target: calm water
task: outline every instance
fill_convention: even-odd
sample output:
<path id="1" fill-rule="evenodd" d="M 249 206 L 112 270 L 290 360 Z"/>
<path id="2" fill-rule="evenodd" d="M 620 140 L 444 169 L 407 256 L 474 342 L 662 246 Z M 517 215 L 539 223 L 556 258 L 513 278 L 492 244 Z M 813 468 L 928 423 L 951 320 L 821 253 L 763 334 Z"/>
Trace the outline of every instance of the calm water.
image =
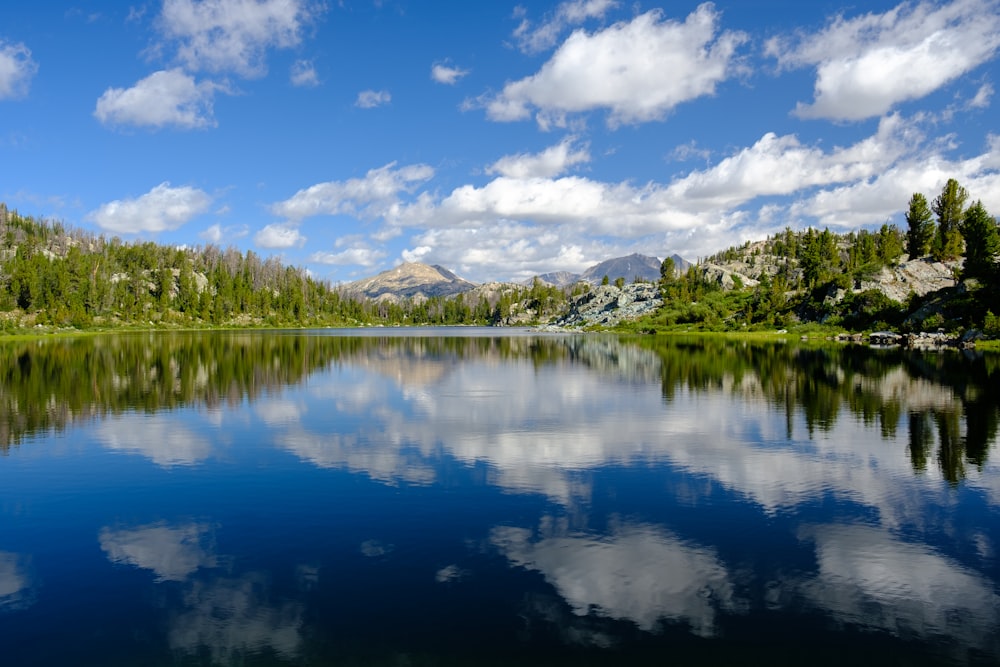
<path id="1" fill-rule="evenodd" d="M 992 664 L 1000 661 L 1000 358 L 958 353 L 918 355 L 885 350 L 535 334 L 478 330 L 166 334 L 0 344 L 0 665 L 54 665 L 881 664 Z"/>

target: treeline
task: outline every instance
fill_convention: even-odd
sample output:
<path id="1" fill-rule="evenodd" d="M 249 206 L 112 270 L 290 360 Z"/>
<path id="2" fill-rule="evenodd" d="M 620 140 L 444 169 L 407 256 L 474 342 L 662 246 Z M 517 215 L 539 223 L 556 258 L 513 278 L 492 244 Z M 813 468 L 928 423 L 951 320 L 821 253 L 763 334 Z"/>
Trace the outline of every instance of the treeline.
<path id="1" fill-rule="evenodd" d="M 631 326 L 641 329 L 688 327 L 713 330 L 740 330 L 781 327 L 811 322 L 852 329 L 934 330 L 941 328 L 952 330 L 979 329 L 1000 337 L 1000 269 L 1000 229 L 980 200 L 969 205 L 969 193 L 952 178 L 931 204 L 920 192 L 911 197 L 906 215 L 907 230 L 885 223 L 876 231 L 861 230 L 840 235 L 827 230 L 784 231 L 758 243 L 748 243 L 718 253 L 679 274 L 668 257 L 661 268 L 661 285 L 666 305 L 655 315 Z M 902 302 L 892 300 L 878 289 L 858 289 L 885 267 L 896 264 L 905 258 L 952 262 L 955 276 L 963 285 L 947 294 L 931 293 L 919 298 L 914 292 Z M 730 275 L 733 289 L 725 289 L 707 274 L 706 265 L 739 266 L 743 276 L 755 276 L 745 286 L 739 274 Z"/>
<path id="2" fill-rule="evenodd" d="M 0 202 L 0 330 L 12 331 L 36 326 L 85 328 L 127 326 L 353 326 L 369 324 L 503 324 L 516 315 L 529 313 L 531 322 L 553 317 L 565 303 L 566 295 L 559 289 L 537 282 L 532 286 L 508 286 L 497 293 L 476 298 L 468 295 L 391 302 L 346 296 L 333 285 L 312 277 L 303 269 L 284 265 L 274 257 L 263 259 L 253 252 L 215 246 L 171 247 L 149 242 L 127 243 L 116 237 L 110 239 L 55 222 L 41 221 L 10 211 Z"/>

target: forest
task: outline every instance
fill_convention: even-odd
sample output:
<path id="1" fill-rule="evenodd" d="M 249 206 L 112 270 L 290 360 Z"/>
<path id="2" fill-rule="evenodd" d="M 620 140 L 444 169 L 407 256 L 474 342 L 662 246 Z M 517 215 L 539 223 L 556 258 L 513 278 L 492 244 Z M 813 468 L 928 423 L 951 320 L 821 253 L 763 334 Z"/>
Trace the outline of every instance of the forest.
<path id="1" fill-rule="evenodd" d="M 357 326 L 371 324 L 491 324 L 509 315 L 512 308 L 532 304 L 540 316 L 554 315 L 566 298 L 562 291 L 537 282 L 532 286 L 510 286 L 502 293 L 475 301 L 463 294 L 397 303 L 345 297 L 335 286 L 310 276 L 304 269 L 284 265 L 275 257 L 263 259 L 254 252 L 208 245 L 191 248 L 170 247 L 143 240 L 127 243 L 116 237 L 109 239 L 56 222 L 37 220 L 9 210 L 0 202 L 0 330 L 9 332 L 42 327 L 79 329 L 129 327 L 155 328 L 322 326 Z"/>
<path id="2" fill-rule="evenodd" d="M 216 246 L 170 247 L 147 241 L 124 242 L 52 222 L 23 216 L 0 203 L 0 332 L 39 329 L 255 327 L 460 324 L 495 325 L 510 322 L 513 314 L 524 324 L 542 324 L 557 320 L 590 285 L 557 288 L 535 279 L 532 286 L 505 284 L 503 289 L 487 293 L 475 291 L 448 297 L 394 301 L 348 297 L 333 285 L 272 257 L 263 259 L 254 252 Z M 931 202 L 923 193 L 913 193 L 905 214 L 906 230 L 886 222 L 876 232 L 863 229 L 843 234 L 809 228 L 798 232 L 787 228 L 761 242 L 744 244 L 718 253 L 681 272 L 668 256 L 661 267 L 660 289 L 664 304 L 655 314 L 619 326 L 625 330 L 650 332 L 672 330 L 746 331 L 819 325 L 857 331 L 881 329 L 900 331 L 981 329 L 987 336 L 1000 337 L 1000 235 L 996 219 L 953 178 Z M 882 270 L 906 259 L 943 262 L 952 267 L 958 284 L 955 288 L 894 301 L 876 288 L 858 289 Z M 741 265 L 726 288 L 704 270 L 707 265 Z"/>

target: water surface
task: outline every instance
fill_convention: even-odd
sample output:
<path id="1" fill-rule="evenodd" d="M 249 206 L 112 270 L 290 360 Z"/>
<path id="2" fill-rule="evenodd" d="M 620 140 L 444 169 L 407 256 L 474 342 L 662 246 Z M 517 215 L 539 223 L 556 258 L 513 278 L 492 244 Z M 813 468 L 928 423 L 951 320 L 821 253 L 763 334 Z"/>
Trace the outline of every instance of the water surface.
<path id="1" fill-rule="evenodd" d="M 856 347 L 814 348 L 775 344 L 450 329 L 121 335 L 0 345 L 0 640 L 4 665 L 709 664 L 993 664 L 1000 660 L 1000 480 L 996 450 L 1000 395 L 1000 359 L 968 353 L 924 354 Z"/>

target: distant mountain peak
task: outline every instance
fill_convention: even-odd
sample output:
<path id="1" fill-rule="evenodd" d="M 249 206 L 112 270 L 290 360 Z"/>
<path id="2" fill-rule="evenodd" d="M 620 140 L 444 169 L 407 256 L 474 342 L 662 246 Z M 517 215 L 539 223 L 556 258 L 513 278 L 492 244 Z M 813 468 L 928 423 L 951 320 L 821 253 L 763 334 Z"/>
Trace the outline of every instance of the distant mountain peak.
<path id="1" fill-rule="evenodd" d="M 350 295 L 358 295 L 373 299 L 426 298 L 437 296 L 450 296 L 474 289 L 474 284 L 459 277 L 452 272 L 438 265 L 431 265 L 415 262 L 404 262 L 373 277 L 356 281 L 342 286 L 343 292 Z"/>

